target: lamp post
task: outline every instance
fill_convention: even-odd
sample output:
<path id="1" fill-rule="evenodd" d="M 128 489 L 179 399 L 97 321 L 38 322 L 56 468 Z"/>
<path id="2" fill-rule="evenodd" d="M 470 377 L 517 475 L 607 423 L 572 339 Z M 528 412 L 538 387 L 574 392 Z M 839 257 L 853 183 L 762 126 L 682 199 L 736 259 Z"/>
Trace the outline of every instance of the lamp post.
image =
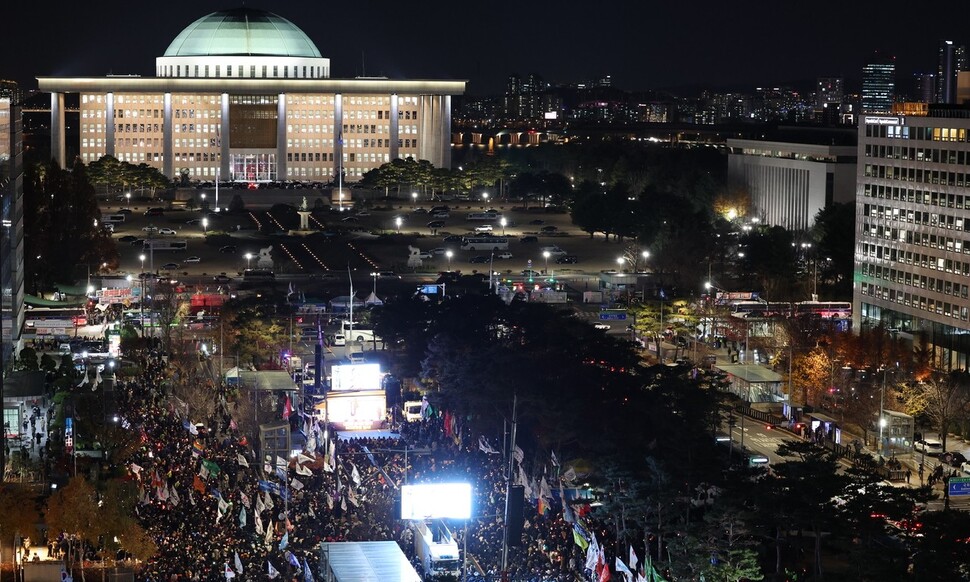
<path id="1" fill-rule="evenodd" d="M 244 256 L 247 262 L 247 271 L 250 267 L 250 262 L 253 256 L 252 253 L 246 253 Z"/>
<path id="2" fill-rule="evenodd" d="M 139 257 L 139 259 L 141 263 L 141 272 L 144 273 L 144 263 L 146 259 L 146 255 L 142 253 Z"/>
<path id="3" fill-rule="evenodd" d="M 451 271 L 451 268 L 452 258 L 454 254 L 452 250 L 447 250 L 445 254 L 447 258 L 448 262 L 448 270 Z"/>
<path id="4" fill-rule="evenodd" d="M 125 196 L 126 200 L 126 206 L 129 210 L 130 208 L 130 204 L 131 194 L 130 192 L 126 192 Z"/>
<path id="5" fill-rule="evenodd" d="M 208 220 L 206 217 L 202 218 L 201 223 L 203 227 L 204 232 L 204 236 L 206 236 L 207 232 Z"/>
<path id="6" fill-rule="evenodd" d="M 206 194 L 204 192 L 201 194 L 202 206 L 202 207 L 203 212 L 206 208 L 206 201 L 205 203 L 206 198 Z"/>
<path id="7" fill-rule="evenodd" d="M 418 197 L 418 193 L 413 191 L 411 195 L 412 199 L 412 209 L 414 209 L 416 205 L 416 202 Z"/>
<path id="8" fill-rule="evenodd" d="M 482 196 L 483 204 L 483 209 L 486 209 L 487 207 L 489 195 L 488 192 L 483 192 Z"/>
<path id="9" fill-rule="evenodd" d="M 400 216 L 395 218 L 395 222 L 398 234 L 400 234 L 400 230 L 403 222 L 402 218 Z"/>
<path id="10" fill-rule="evenodd" d="M 376 283 L 378 275 L 378 273 L 376 272 L 372 272 L 370 273 L 373 279 L 373 293 L 376 298 Z"/>
<path id="11" fill-rule="evenodd" d="M 543 255 L 545 262 L 545 266 L 544 273 L 542 274 L 546 274 L 548 271 L 548 261 L 550 256 L 550 252 L 549 251 L 545 251 L 544 250 Z"/>
<path id="12" fill-rule="evenodd" d="M 502 228 L 502 231 L 504 237 L 506 234 L 507 219 L 503 216 L 500 220 L 500 224 Z"/>

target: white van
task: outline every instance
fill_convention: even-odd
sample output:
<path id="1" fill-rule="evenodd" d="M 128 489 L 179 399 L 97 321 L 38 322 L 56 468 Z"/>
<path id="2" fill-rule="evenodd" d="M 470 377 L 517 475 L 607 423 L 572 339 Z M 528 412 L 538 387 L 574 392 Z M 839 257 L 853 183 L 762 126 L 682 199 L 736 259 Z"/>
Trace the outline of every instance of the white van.
<path id="1" fill-rule="evenodd" d="M 421 413 L 422 401 L 406 401 L 403 406 L 404 418 L 407 422 L 411 422 L 420 421 L 422 417 Z"/>

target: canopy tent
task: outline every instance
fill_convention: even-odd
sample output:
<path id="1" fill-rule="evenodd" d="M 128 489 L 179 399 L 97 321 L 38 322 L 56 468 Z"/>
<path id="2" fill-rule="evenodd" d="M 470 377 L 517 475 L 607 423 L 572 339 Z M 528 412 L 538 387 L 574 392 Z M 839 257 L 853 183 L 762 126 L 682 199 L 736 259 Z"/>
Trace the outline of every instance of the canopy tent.
<path id="1" fill-rule="evenodd" d="M 24 303 L 29 306 L 36 307 L 59 307 L 63 308 L 78 307 L 84 306 L 87 302 L 87 298 L 85 297 L 68 301 L 56 301 L 43 298 L 28 294 L 24 294 Z"/>
<path id="2" fill-rule="evenodd" d="M 379 306 L 383 305 L 383 301 L 373 292 L 364 300 L 364 306 Z"/>
<path id="3" fill-rule="evenodd" d="M 366 542 L 325 542 L 320 544 L 320 556 L 324 579 L 339 582 L 421 582 L 420 577 L 395 541 L 368 541 Z"/>
<path id="4" fill-rule="evenodd" d="M 54 286 L 56 290 L 65 295 L 78 296 L 87 296 L 87 288 L 83 286 L 59 283 L 55 283 Z"/>

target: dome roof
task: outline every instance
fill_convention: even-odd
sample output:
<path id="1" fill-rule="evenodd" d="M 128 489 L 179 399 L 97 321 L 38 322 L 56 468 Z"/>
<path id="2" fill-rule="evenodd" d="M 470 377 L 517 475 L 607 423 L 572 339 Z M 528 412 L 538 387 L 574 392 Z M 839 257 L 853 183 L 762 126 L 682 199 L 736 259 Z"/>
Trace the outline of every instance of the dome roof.
<path id="1" fill-rule="evenodd" d="M 286 19 L 267 11 L 245 7 L 211 13 L 197 20 L 184 29 L 173 41 L 165 52 L 164 57 L 195 56 L 228 56 L 232 55 L 305 57 L 310 58 L 320 58 L 322 54 L 302 30 Z"/>

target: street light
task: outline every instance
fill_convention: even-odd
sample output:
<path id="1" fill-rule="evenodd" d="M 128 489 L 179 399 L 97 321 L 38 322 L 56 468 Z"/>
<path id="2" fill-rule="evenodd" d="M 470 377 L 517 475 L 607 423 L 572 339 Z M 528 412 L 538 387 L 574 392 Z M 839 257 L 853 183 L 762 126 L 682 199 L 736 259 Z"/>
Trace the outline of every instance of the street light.
<path id="1" fill-rule="evenodd" d="M 503 236 L 507 235 L 506 234 L 507 219 L 503 216 L 500 220 L 500 223 L 502 228 Z"/>
<path id="2" fill-rule="evenodd" d="M 139 258 L 141 262 L 141 271 L 143 274 L 144 270 L 144 263 L 146 259 L 146 255 L 145 254 L 141 254 L 139 257 Z"/>
<path id="3" fill-rule="evenodd" d="M 411 196 L 412 198 L 412 208 L 415 208 L 416 202 L 418 197 L 418 193 L 416 192 L 412 192 Z"/>
<path id="4" fill-rule="evenodd" d="M 244 256 L 247 262 L 247 270 L 250 268 L 251 260 L 253 257 L 252 253 L 246 253 Z"/>
<path id="5" fill-rule="evenodd" d="M 543 256 L 545 260 L 545 267 L 544 274 L 548 272 L 548 261 L 550 256 L 550 252 L 548 251 L 543 251 Z"/>
<path id="6" fill-rule="evenodd" d="M 378 275 L 378 273 L 377 272 L 373 272 L 369 274 L 372 276 L 373 280 L 373 293 L 376 298 L 376 283 Z"/>
<path id="7" fill-rule="evenodd" d="M 400 231 L 403 221 L 403 220 L 400 216 L 395 218 L 395 222 L 397 229 L 397 230 L 400 235 Z"/>
<path id="8" fill-rule="evenodd" d="M 447 258 L 448 262 L 449 272 L 451 269 L 451 263 L 454 252 L 450 250 L 447 250 L 445 254 Z"/>
<path id="9" fill-rule="evenodd" d="M 483 208 L 484 210 L 487 206 L 489 195 L 486 191 L 482 194 L 483 204 Z"/>
<path id="10" fill-rule="evenodd" d="M 206 206 L 205 207 L 206 194 L 203 191 L 202 195 L 201 193 L 202 207 L 204 211 Z"/>
<path id="11" fill-rule="evenodd" d="M 207 233 L 208 219 L 204 217 L 201 221 L 204 231 L 204 237 Z"/>
<path id="12" fill-rule="evenodd" d="M 130 192 L 126 192 L 125 196 L 126 198 L 126 202 L 127 208 L 131 209 L 130 208 L 130 204 L 131 194 Z"/>

